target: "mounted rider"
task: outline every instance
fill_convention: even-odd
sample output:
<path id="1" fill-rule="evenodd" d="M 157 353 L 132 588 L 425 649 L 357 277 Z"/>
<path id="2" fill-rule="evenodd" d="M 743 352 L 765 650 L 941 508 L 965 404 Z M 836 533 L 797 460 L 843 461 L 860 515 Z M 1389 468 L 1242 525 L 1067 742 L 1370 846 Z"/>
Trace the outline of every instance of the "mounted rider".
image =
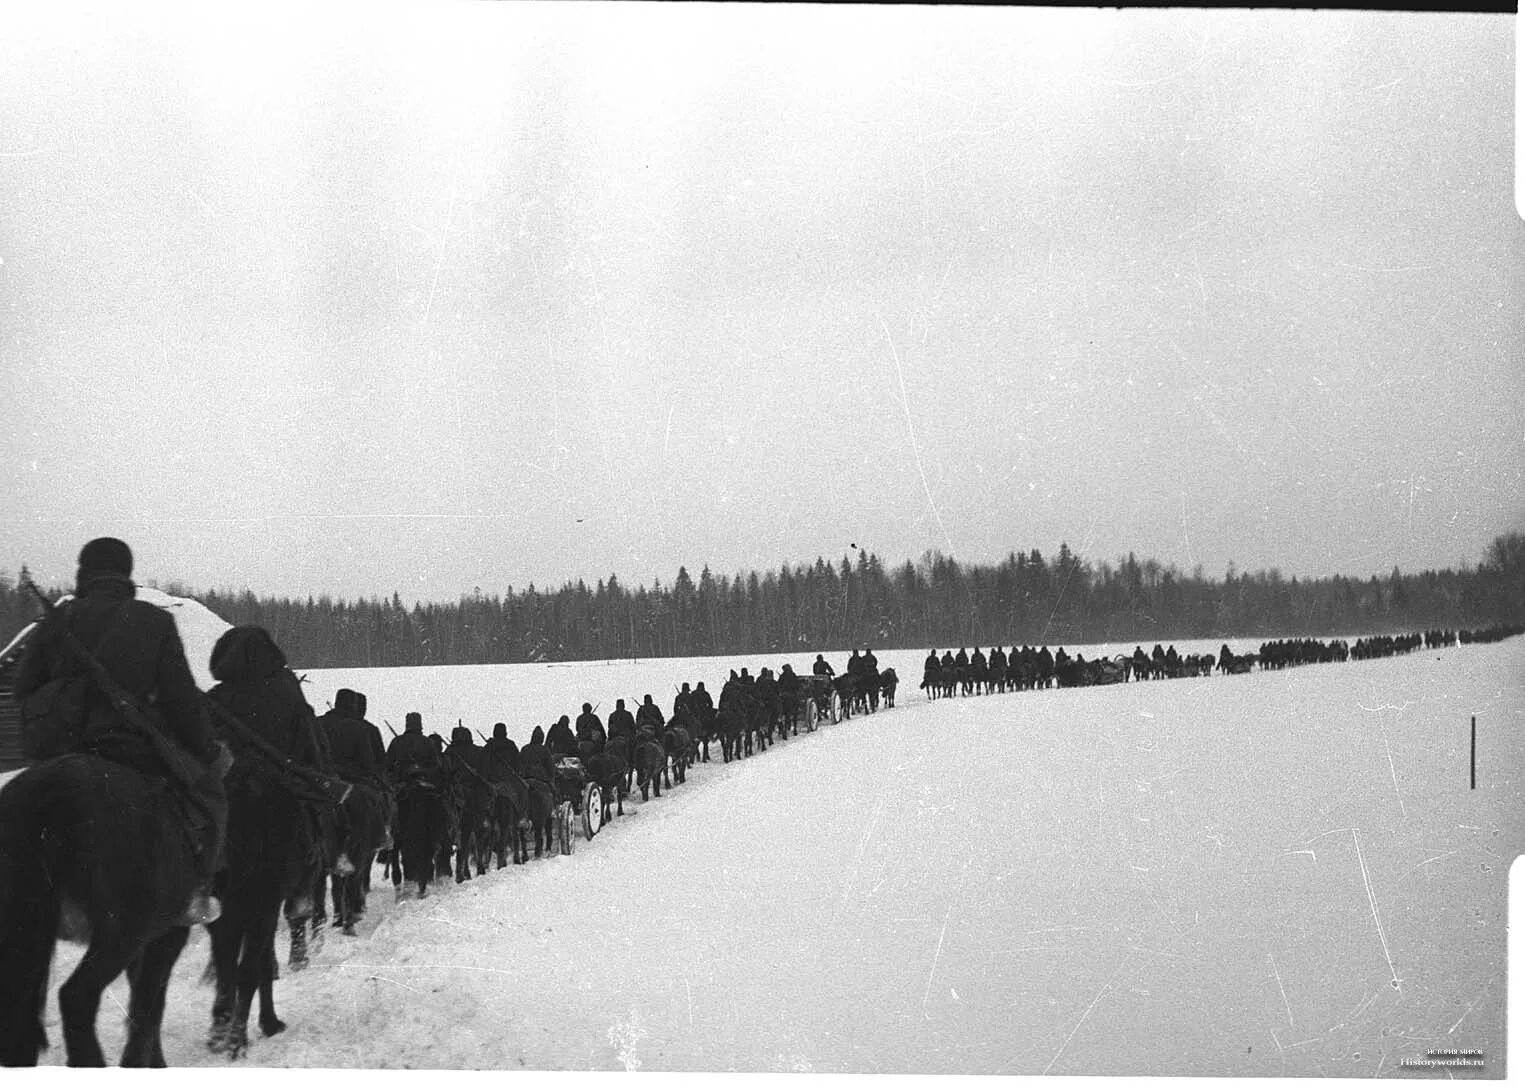
<path id="1" fill-rule="evenodd" d="M 47 684 L 75 677 L 87 678 L 82 732 L 68 738 L 68 753 L 91 755 L 130 768 L 149 778 L 168 780 L 183 803 L 202 884 L 188 905 L 181 924 L 208 923 L 220 915 L 220 906 L 208 891 L 212 876 L 222 865 L 228 807 L 223 781 L 233 756 L 212 732 L 173 617 L 162 609 L 136 599 L 131 549 L 120 539 L 105 537 L 89 541 L 79 553 L 74 598 L 50 610 L 30 642 L 17 673 L 13 696 L 21 704 Z M 67 630 L 99 664 L 136 712 L 131 714 L 158 731 L 157 741 L 138 727 L 101 687 L 89 664 L 69 645 Z"/>
<path id="2" fill-rule="evenodd" d="M 440 750 L 429 736 L 424 733 L 421 714 L 409 711 L 406 715 L 404 732 L 393 739 L 386 752 L 387 768 L 391 779 L 399 785 L 411 777 L 419 777 L 434 784 L 439 784 Z"/>
<path id="3" fill-rule="evenodd" d="M 573 733 L 568 715 L 562 714 L 545 735 L 545 747 L 554 757 L 577 756 L 579 752 L 577 736 Z"/>
<path id="4" fill-rule="evenodd" d="M 582 712 L 577 719 L 575 731 L 579 747 L 579 753 L 583 753 L 583 744 L 590 745 L 586 754 L 595 754 L 603 750 L 607 742 L 607 735 L 603 724 L 594 711 L 591 703 L 583 702 Z"/>
<path id="5" fill-rule="evenodd" d="M 648 693 L 644 697 L 642 704 L 638 707 L 635 719 L 638 731 L 650 729 L 660 741 L 664 738 L 666 723 L 661 710 L 654 702 L 652 695 Z"/>
<path id="6" fill-rule="evenodd" d="M 509 773 L 519 776 L 519 748 L 507 735 L 506 723 L 500 722 L 495 724 L 491 738 L 487 740 L 483 748 L 483 776 L 492 782 L 507 781 Z"/>
<path id="7" fill-rule="evenodd" d="M 374 744 L 367 724 L 364 719 L 361 698 L 356 691 L 346 688 L 336 692 L 334 707 L 317 719 L 318 732 L 326 750 L 330 770 L 347 781 L 368 785 L 373 788 L 385 790 L 385 763 L 377 760 Z"/>
<path id="8" fill-rule="evenodd" d="M 535 726 L 530 742 L 523 747 L 520 752 L 521 776 L 527 779 L 538 779 L 554 789 L 556 784 L 556 774 L 554 758 L 546 745 L 546 734 L 540 726 Z"/>

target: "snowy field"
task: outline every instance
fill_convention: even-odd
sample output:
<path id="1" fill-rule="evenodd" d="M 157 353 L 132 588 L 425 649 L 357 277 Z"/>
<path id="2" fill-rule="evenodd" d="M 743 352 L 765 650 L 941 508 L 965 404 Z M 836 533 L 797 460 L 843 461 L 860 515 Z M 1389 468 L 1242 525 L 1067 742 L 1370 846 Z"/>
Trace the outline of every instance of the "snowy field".
<path id="1" fill-rule="evenodd" d="M 827 727 L 740 763 L 703 765 L 663 797 L 626 805 L 626 815 L 576 850 L 396 905 L 380 891 L 356 939 L 332 935 L 311 968 L 276 983 L 285 1034 L 253 1043 L 248 1063 L 269 1066 L 783 1072 L 1444 1076 L 1446 1070 L 1400 1071 L 1398 1062 L 1438 1047 L 1483 1049 L 1489 1078 L 1503 1075 L 1507 865 L 1525 838 L 1520 769 L 1525 763 L 1525 638 L 1502 643 L 1247 675 L 926 702 L 915 689 L 924 652 L 881 654 L 905 679 L 897 709 Z M 429 729 L 506 720 L 516 738 L 581 704 L 652 694 L 667 708 L 678 680 L 718 687 L 733 661 L 713 660 L 310 672 L 309 698 L 320 711 L 340 685 L 367 692 L 376 721 L 420 709 Z M 171 1065 L 202 1064 L 212 990 L 198 986 L 207 940 L 198 931 L 175 972 L 164 1039 Z M 49 1001 L 50 1063 L 62 1063 L 55 990 L 80 949 L 61 947 Z M 103 1003 L 100 1029 L 109 1054 L 120 1049 L 124 982 Z M 1468 721 L 1478 715 L 1478 789 L 1468 791 Z M 751 669 L 780 660 L 736 658 Z"/>

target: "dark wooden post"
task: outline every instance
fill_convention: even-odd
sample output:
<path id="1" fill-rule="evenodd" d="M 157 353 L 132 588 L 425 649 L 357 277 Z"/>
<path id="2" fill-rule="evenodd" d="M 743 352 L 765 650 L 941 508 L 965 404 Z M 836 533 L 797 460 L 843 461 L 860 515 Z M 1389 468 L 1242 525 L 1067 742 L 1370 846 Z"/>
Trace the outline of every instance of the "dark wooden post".
<path id="1" fill-rule="evenodd" d="M 1476 786 L 1476 718 L 1474 714 L 1471 719 L 1471 789 L 1475 790 Z"/>

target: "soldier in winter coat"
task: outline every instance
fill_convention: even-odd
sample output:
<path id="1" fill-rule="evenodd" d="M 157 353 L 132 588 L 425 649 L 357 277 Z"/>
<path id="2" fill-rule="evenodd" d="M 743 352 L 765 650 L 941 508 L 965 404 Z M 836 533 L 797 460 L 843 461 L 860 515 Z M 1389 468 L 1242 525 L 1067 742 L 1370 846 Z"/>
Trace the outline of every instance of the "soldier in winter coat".
<path id="1" fill-rule="evenodd" d="M 365 693 L 355 692 L 355 709 L 356 715 L 365 727 L 370 737 L 374 764 L 379 768 L 384 776 L 386 766 L 386 748 L 384 739 L 379 728 L 366 718 L 368 701 Z"/>
<path id="2" fill-rule="evenodd" d="M 483 775 L 488 781 L 499 782 L 506 781 L 509 773 L 519 775 L 519 751 L 517 745 L 507 737 L 506 724 L 499 722 L 494 727 L 492 736 L 485 744 L 483 750 Z"/>
<path id="3" fill-rule="evenodd" d="M 430 737 L 423 733 L 421 714 L 410 711 L 405 718 L 405 731 L 393 739 L 386 752 L 387 768 L 392 780 L 398 782 L 410 774 L 422 771 L 433 777 L 440 764 L 440 751 Z"/>
<path id="4" fill-rule="evenodd" d="M 570 726 L 570 718 L 563 714 L 551 727 L 545 738 L 545 747 L 554 756 L 576 756 L 578 752 L 578 741 Z"/>
<path id="5" fill-rule="evenodd" d="M 654 704 L 651 694 L 645 694 L 643 702 L 637 711 L 636 718 L 637 729 L 648 728 L 657 734 L 658 738 L 662 737 L 665 727 L 665 720 L 659 707 Z"/>
<path id="6" fill-rule="evenodd" d="M 283 654 L 265 629 L 255 626 L 232 627 L 217 640 L 210 659 L 211 674 L 218 682 L 207 695 L 292 762 L 321 772 L 324 768 L 314 714 Z M 247 750 L 250 745 L 238 731 L 231 726 L 220 728 L 240 767 L 270 764 L 257 761 L 261 757 Z M 214 715 L 213 725 L 222 724 Z"/>
<path id="7" fill-rule="evenodd" d="M 675 695 L 671 719 L 676 722 L 680 717 L 683 710 L 693 713 L 693 709 L 690 703 L 692 693 L 689 683 L 683 682 L 679 692 Z"/>
<path id="8" fill-rule="evenodd" d="M 152 742 L 127 719 L 103 691 L 91 690 L 84 732 L 77 751 L 126 766 L 150 778 L 169 778 L 190 797 L 197 858 L 205 882 L 221 867 L 228 809 L 223 780 L 233 755 L 217 739 L 210 726 L 173 617 L 161 609 L 136 599 L 131 549 L 122 540 L 106 537 L 89 541 L 79 554 L 74 598 L 52 610 L 30 641 L 17 673 L 13 696 L 19 703 L 50 681 L 92 672 L 88 664 L 77 657 L 62 633 L 69 629 L 144 714 L 162 729 L 167 741 L 190 755 L 202 770 L 192 781 L 183 781 L 166 765 Z M 221 910 L 204 887 L 193 896 L 185 915 L 185 924 L 206 923 L 215 919 Z"/>
<path id="9" fill-rule="evenodd" d="M 318 727 L 325 740 L 330 770 L 347 781 L 377 785 L 384 783 L 384 766 L 376 761 L 374 748 L 368 727 L 364 721 L 357 692 L 342 688 L 336 695 L 334 708 L 318 718 Z"/>
<path id="10" fill-rule="evenodd" d="M 602 722 L 594 712 L 591 703 L 584 702 L 582 708 L 582 712 L 576 720 L 576 737 L 580 744 L 584 742 L 594 745 L 594 752 L 602 751 L 607 739 L 605 729 Z"/>
<path id="11" fill-rule="evenodd" d="M 623 699 L 617 699 L 615 710 L 611 712 L 608 722 L 608 737 L 611 741 L 617 738 L 634 737 L 637 728 L 634 716 L 627 710 Z"/>
<path id="12" fill-rule="evenodd" d="M 523 747 L 520 752 L 521 776 L 527 779 L 535 778 L 541 780 L 554 788 L 556 780 L 554 760 L 546 745 L 545 731 L 539 726 L 535 726 L 530 742 Z"/>

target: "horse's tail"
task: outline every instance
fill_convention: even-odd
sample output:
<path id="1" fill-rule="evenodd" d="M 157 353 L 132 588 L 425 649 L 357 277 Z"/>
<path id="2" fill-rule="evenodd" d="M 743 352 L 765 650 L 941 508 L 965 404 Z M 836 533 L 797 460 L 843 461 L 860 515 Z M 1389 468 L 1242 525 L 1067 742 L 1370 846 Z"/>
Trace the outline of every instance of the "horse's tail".
<path id="1" fill-rule="evenodd" d="M 35 1066 L 39 1052 L 49 1046 L 43 1021 L 50 968 L 60 920 L 61 890 L 55 869 L 56 845 L 47 841 L 48 797 L 25 780 L 30 774 L 11 782 L 0 796 L 0 1066 Z"/>

